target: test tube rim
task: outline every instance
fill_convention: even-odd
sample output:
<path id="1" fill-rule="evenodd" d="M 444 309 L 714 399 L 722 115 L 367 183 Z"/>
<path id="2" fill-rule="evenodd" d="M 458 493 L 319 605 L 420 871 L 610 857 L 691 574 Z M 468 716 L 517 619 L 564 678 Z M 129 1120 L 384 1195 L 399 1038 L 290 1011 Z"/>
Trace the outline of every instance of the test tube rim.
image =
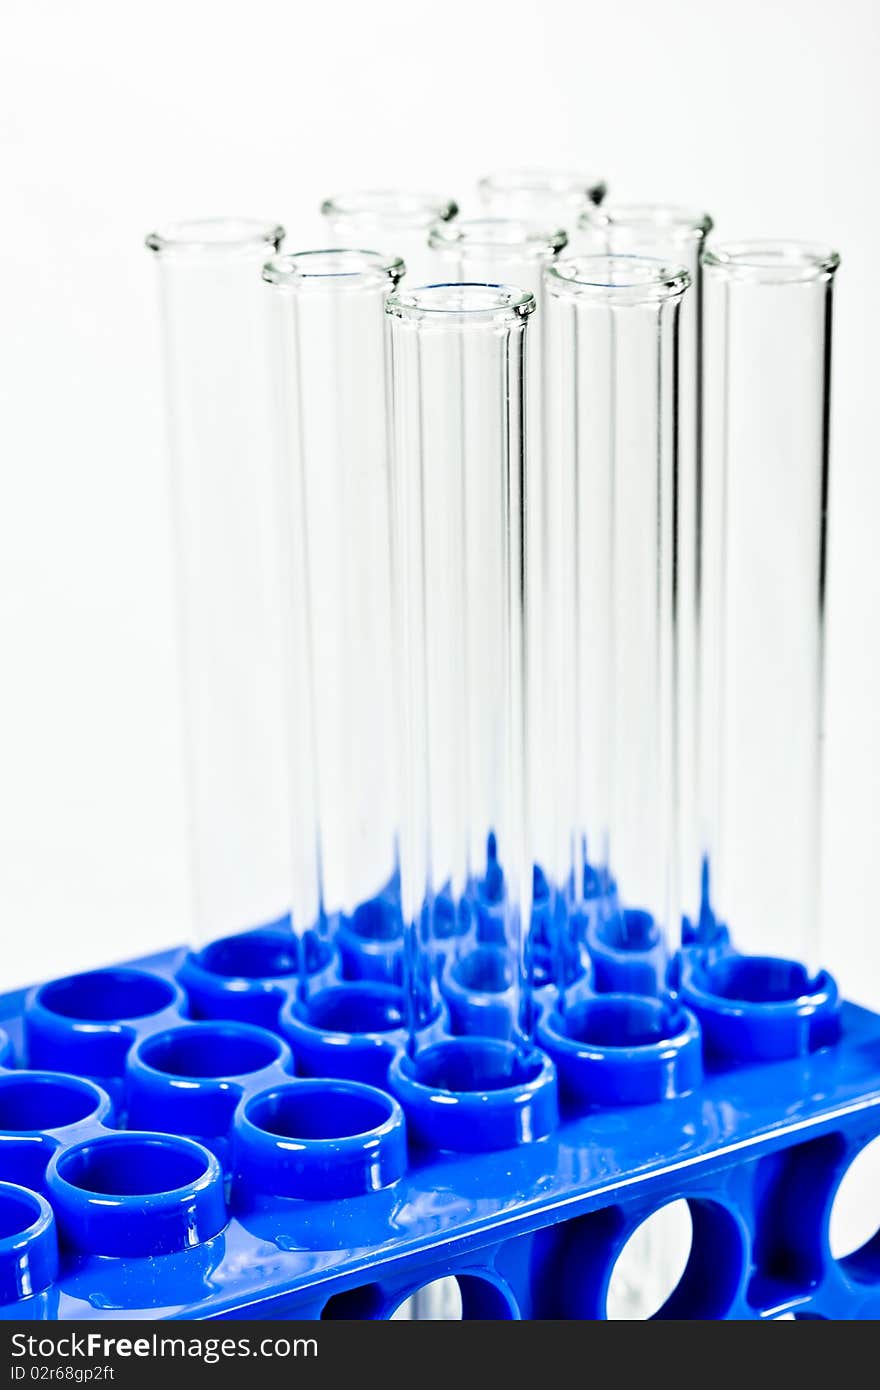
<path id="1" fill-rule="evenodd" d="M 402 258 L 388 256 L 378 251 L 343 247 L 310 249 L 278 255 L 270 259 L 263 268 L 262 277 L 265 282 L 281 289 L 298 292 L 327 290 L 347 291 L 378 286 L 396 286 L 406 272 Z M 309 269 L 320 265 L 320 258 L 358 258 L 349 269 Z"/>
<path id="2" fill-rule="evenodd" d="M 659 259 L 633 255 L 583 255 L 556 261 L 547 266 L 544 273 L 547 291 L 554 296 L 576 298 L 623 305 L 636 305 L 654 303 L 680 297 L 691 284 L 691 276 L 684 266 L 672 266 Z M 621 278 L 616 282 L 608 277 L 619 270 Z"/>
<path id="3" fill-rule="evenodd" d="M 411 192 L 402 189 L 381 188 L 349 191 L 322 200 L 320 211 L 322 216 L 368 220 L 378 218 L 396 223 L 401 228 L 429 227 L 437 222 L 447 222 L 458 215 L 458 206 L 455 200 L 434 195 Z"/>
<path id="4" fill-rule="evenodd" d="M 511 217 L 486 217 L 480 218 L 457 219 L 449 223 L 438 223 L 431 228 L 428 239 L 429 249 L 439 252 L 459 251 L 465 247 L 509 252 L 536 259 L 556 256 L 568 245 L 568 236 L 564 229 L 549 230 L 527 219 Z M 504 231 L 509 231 L 512 235 L 505 237 Z"/>
<path id="5" fill-rule="evenodd" d="M 475 281 L 471 282 L 438 282 L 395 292 L 386 302 L 386 312 L 391 318 L 435 328 L 513 324 L 523 322 L 536 307 L 535 295 L 512 285 Z M 469 307 L 458 306 L 446 307 L 425 301 L 435 291 L 450 291 L 460 295 L 465 291 L 495 291 L 489 302 Z"/>
<path id="6" fill-rule="evenodd" d="M 568 199 L 573 207 L 585 200 L 590 203 L 600 203 L 607 193 L 607 184 L 603 178 L 586 175 L 568 170 L 556 170 L 534 167 L 506 168 L 490 172 L 479 179 L 477 185 L 478 193 L 484 197 L 502 196 L 507 195 L 515 197 L 548 196 Z"/>
<path id="7" fill-rule="evenodd" d="M 787 238 L 756 238 L 712 245 L 702 252 L 702 266 L 712 273 L 726 278 L 756 283 L 791 284 L 821 281 L 833 275 L 840 263 L 840 254 L 826 243 Z"/>
<path id="8" fill-rule="evenodd" d="M 628 225 L 640 228 L 651 228 L 684 241 L 690 237 L 702 240 L 708 236 L 714 225 L 712 216 L 689 205 L 667 203 L 606 201 L 599 205 L 590 205 L 583 210 L 578 220 L 578 229 L 585 231 L 599 230 L 610 225 Z"/>
<path id="9" fill-rule="evenodd" d="M 162 224 L 145 238 L 146 248 L 158 254 L 170 253 L 179 254 L 218 255 L 270 249 L 277 251 L 285 238 L 285 229 L 278 223 L 250 218 L 230 217 L 212 217 L 181 220 Z"/>

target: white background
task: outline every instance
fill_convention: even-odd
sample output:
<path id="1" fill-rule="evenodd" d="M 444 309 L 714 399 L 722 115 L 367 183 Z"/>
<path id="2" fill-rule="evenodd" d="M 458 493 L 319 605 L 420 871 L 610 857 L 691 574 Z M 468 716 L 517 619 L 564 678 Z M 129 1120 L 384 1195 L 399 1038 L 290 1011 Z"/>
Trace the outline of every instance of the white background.
<path id="1" fill-rule="evenodd" d="M 880 1006 L 880 932 L 877 925 L 875 851 L 880 833 L 880 758 L 878 370 L 878 15 L 876 0 L 841 0 L 832 10 L 811 0 L 743 0 L 735 6 L 677 0 L 563 6 L 457 0 L 311 5 L 153 0 L 150 5 L 6 0 L 0 25 L 0 722 L 0 988 L 127 956 L 186 937 L 188 909 L 169 517 L 154 279 L 142 235 L 163 220 L 228 213 L 280 219 L 288 227 L 288 250 L 315 244 L 319 199 L 349 184 L 434 187 L 467 202 L 476 177 L 492 167 L 534 163 L 599 171 L 618 196 L 705 204 L 723 235 L 791 235 L 832 241 L 840 250 L 830 556 L 825 955 L 850 993 Z"/>

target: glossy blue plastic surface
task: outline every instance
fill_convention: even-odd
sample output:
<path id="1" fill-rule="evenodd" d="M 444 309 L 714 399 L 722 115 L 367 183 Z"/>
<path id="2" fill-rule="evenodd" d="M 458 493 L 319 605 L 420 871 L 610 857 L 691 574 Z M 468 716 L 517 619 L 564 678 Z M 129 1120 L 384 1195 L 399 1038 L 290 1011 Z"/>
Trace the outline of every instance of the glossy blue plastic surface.
<path id="1" fill-rule="evenodd" d="M 319 962 L 305 1005 L 276 952 L 261 977 L 266 938 L 250 932 L 221 951 L 216 975 L 181 952 L 0 998 L 0 1180 L 25 1184 L 0 1190 L 0 1316 L 15 1318 L 386 1317 L 417 1289 L 446 1274 L 457 1275 L 465 1318 L 601 1318 L 613 1263 L 631 1233 L 652 1211 L 679 1197 L 690 1202 L 694 1243 L 686 1272 L 660 1317 L 880 1317 L 880 1237 L 843 1262 L 830 1256 L 827 1221 L 836 1189 L 850 1161 L 880 1130 L 880 1017 L 837 1001 L 827 979 L 805 996 L 790 969 L 784 980 L 727 952 L 706 962 L 695 952 L 680 971 L 686 1005 L 587 991 L 555 1016 L 545 1009 L 538 1035 L 547 1047 L 522 1058 L 505 1039 L 450 1034 L 448 1013 L 435 1022 L 416 1060 L 403 1057 L 400 998 L 388 984 L 347 986 L 333 961 Z M 343 1080 L 303 1079 L 320 1065 L 321 1049 L 343 1055 Z M 746 975 L 753 998 L 736 1004 L 734 1032 L 726 1031 L 731 998 Z M 255 1002 L 267 1001 L 274 1033 L 253 1024 Z M 304 1044 L 293 1022 L 303 1007 L 311 1033 Z M 780 1015 L 814 1021 L 778 1033 Z M 391 1057 L 390 1092 L 374 1087 Z M 713 1030 L 727 1040 L 726 1048 L 704 1047 Z M 364 973 L 376 982 L 374 953 Z M 27 1071 L 29 1044 L 39 1070 Z"/>

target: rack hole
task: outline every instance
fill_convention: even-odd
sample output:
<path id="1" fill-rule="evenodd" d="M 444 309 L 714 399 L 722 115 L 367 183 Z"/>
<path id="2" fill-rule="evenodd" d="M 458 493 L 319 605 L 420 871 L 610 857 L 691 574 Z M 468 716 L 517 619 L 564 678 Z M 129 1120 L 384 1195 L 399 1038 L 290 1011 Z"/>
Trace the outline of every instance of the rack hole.
<path id="1" fill-rule="evenodd" d="M 422 1050 L 412 1062 L 412 1076 L 417 1083 L 430 1088 L 456 1093 L 490 1092 L 528 1084 L 540 1076 L 544 1066 L 543 1055 L 523 1057 L 512 1046 L 492 1040 L 473 1037 L 434 1044 Z"/>
<path id="2" fill-rule="evenodd" d="M 243 1075 L 260 1070 L 279 1060 L 282 1050 L 277 1039 L 268 1033 L 262 1035 L 255 1029 L 230 1025 L 193 1024 L 159 1034 L 141 1045 L 140 1054 L 143 1061 L 152 1068 L 167 1075 L 207 1079 Z"/>
<path id="3" fill-rule="evenodd" d="M 142 1135 L 129 1135 L 96 1140 L 69 1150 L 56 1161 L 59 1177 L 72 1186 L 94 1195 L 112 1197 L 145 1196 L 182 1189 L 200 1181 L 208 1171 L 208 1160 L 195 1145 Z"/>
<path id="4" fill-rule="evenodd" d="M 133 1019 L 157 1013 L 170 1006 L 177 996 L 169 981 L 142 971 L 122 969 L 108 969 L 69 977 L 49 984 L 40 991 L 40 1001 L 44 1007 L 59 1016 L 79 1021 L 98 1022 Z"/>
<path id="5" fill-rule="evenodd" d="M 297 940 L 292 933 L 262 931 L 224 938 L 210 944 L 204 951 L 201 958 L 205 969 L 219 976 L 252 980 L 290 976 L 299 973 L 299 954 Z"/>
<path id="6" fill-rule="evenodd" d="M 815 992 L 818 985 L 801 963 L 781 959 L 730 955 L 715 963 L 708 971 L 709 988 L 712 993 L 726 1000 L 759 1004 L 791 1002 Z"/>
<path id="7" fill-rule="evenodd" d="M 90 1083 L 76 1079 L 46 1074 L 9 1074 L 0 1079 L 0 1130 L 8 1132 L 22 1132 L 45 1131 L 75 1124 L 94 1114 L 101 1104 L 101 1094 Z"/>
<path id="8" fill-rule="evenodd" d="M 610 916 L 600 929 L 599 936 L 602 941 L 616 950 L 640 952 L 652 949 L 660 939 L 659 930 L 651 914 L 641 909 L 626 909 Z"/>
<path id="9" fill-rule="evenodd" d="M 864 1280 L 880 1278 L 880 1136 L 872 1140 L 856 1154 L 844 1173 L 834 1198 L 829 1220 L 829 1241 L 832 1257 L 843 1264 L 845 1270 L 853 1277 Z"/>
<path id="10" fill-rule="evenodd" d="M 309 1082 L 295 1082 L 288 1086 L 261 1094 L 248 1103 L 245 1113 L 252 1124 L 270 1134 L 293 1140 L 333 1140 L 365 1134 L 387 1124 L 394 1112 L 394 1101 L 369 1087 L 343 1083 L 322 1082 L 314 1086 Z"/>
<path id="11" fill-rule="evenodd" d="M 513 969 L 507 953 L 497 947 L 485 946 L 474 949 L 455 963 L 452 974 L 463 989 L 483 993 L 502 993 L 510 989 L 513 982 Z"/>
<path id="12" fill-rule="evenodd" d="M 390 903 L 377 899 L 372 899 L 360 905 L 355 911 L 351 920 L 351 926 L 355 934 L 363 940 L 379 942 L 394 942 L 402 933 L 402 925 L 399 913 Z"/>
<path id="13" fill-rule="evenodd" d="M 22 1234 L 28 1230 L 39 1218 L 43 1209 L 38 1197 L 23 1190 L 17 1191 L 6 1185 L 0 1195 L 0 1240 L 6 1240 Z"/>
<path id="14" fill-rule="evenodd" d="M 568 1038 L 586 1045 L 601 1048 L 651 1046 L 677 1036 L 686 1026 L 685 1016 L 679 1011 L 658 1000 L 630 995 L 610 995 L 581 1001 L 567 1012 L 564 1019 L 565 1034 Z"/>
<path id="15" fill-rule="evenodd" d="M 298 1011 L 311 1026 L 333 1032 L 348 1034 L 382 1033 L 398 1030 L 405 1025 L 405 994 L 399 987 L 377 983 L 363 984 L 352 983 L 330 986 L 310 997 Z"/>

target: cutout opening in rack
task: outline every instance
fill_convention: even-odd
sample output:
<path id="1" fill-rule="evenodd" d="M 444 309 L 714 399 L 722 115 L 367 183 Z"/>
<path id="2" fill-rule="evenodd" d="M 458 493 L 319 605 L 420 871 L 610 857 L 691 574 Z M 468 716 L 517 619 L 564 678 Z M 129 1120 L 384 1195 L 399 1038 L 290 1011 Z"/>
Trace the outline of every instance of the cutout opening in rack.
<path id="1" fill-rule="evenodd" d="M 476 1272 L 463 1272 L 456 1275 L 444 1275 L 434 1279 L 409 1292 L 388 1314 L 389 1320 L 519 1320 L 519 1312 L 512 1294 L 507 1288 L 493 1278 Z"/>
<path id="2" fill-rule="evenodd" d="M 747 1290 L 748 1302 L 758 1311 L 783 1304 L 796 1296 L 808 1294 L 821 1280 L 827 1264 L 827 1224 L 834 1187 L 845 1165 L 847 1147 L 842 1133 L 833 1132 L 795 1144 L 778 1153 L 767 1154 L 759 1160 L 755 1176 L 756 1220 L 752 1244 L 754 1271 Z"/>
<path id="3" fill-rule="evenodd" d="M 659 1315 L 679 1286 L 687 1268 L 693 1250 L 693 1223 L 688 1202 L 679 1198 L 654 1211 L 632 1233 L 615 1261 L 609 1279 L 605 1302 L 606 1319 L 611 1320 L 647 1320 Z"/>
<path id="4" fill-rule="evenodd" d="M 832 1258 L 837 1261 L 846 1275 L 857 1283 L 876 1284 L 880 1281 L 880 1163 L 880 1136 L 876 1136 L 860 1148 L 845 1168 L 835 1191 L 829 1216 L 829 1245 Z"/>
<path id="5" fill-rule="evenodd" d="M 540 1290 L 540 1317 L 596 1320 L 611 1319 L 726 1319 L 736 1304 L 748 1272 L 748 1241 L 744 1223 L 736 1209 L 710 1196 L 671 1197 L 638 1215 L 622 1205 L 607 1207 L 563 1224 L 548 1242 L 546 1258 L 551 1259 L 554 1276 Z"/>

